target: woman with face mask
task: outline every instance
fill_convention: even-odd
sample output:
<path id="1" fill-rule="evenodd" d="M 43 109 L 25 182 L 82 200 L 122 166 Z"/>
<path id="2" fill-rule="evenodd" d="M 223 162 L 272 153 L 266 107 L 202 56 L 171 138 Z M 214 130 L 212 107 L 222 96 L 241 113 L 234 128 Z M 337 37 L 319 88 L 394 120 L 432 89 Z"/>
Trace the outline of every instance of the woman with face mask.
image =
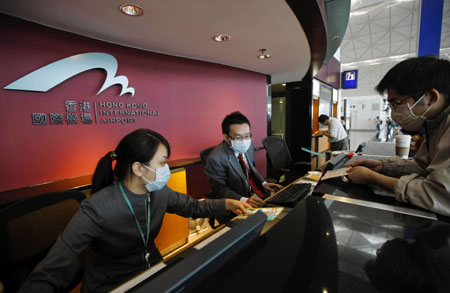
<path id="1" fill-rule="evenodd" d="M 450 216 L 450 100 L 450 62 L 430 55 L 406 60 L 396 65 L 385 75 L 376 88 L 380 94 L 387 92 L 388 101 L 391 108 L 392 119 L 403 129 L 407 131 L 414 131 L 423 130 L 425 134 L 425 139 L 412 161 L 394 157 L 380 161 L 374 160 L 360 160 L 349 164 L 352 168 L 348 170 L 348 176 L 352 182 L 362 184 L 376 184 L 394 192 L 397 200 L 407 202 L 443 215 Z"/>
<path id="2" fill-rule="evenodd" d="M 160 230 L 165 212 L 174 213 L 186 217 L 206 217 L 226 214 L 228 209 L 238 214 L 246 212 L 247 204 L 232 199 L 198 201 L 184 194 L 177 193 L 166 186 L 170 176 L 170 170 L 167 163 L 170 152 L 169 144 L 163 136 L 149 129 L 138 129 L 125 136 L 114 151 L 108 153 L 99 161 L 93 177 L 91 197 L 83 201 L 78 212 L 60 236 L 48 255 L 35 269 L 19 292 L 51 292 L 66 287 L 79 267 L 78 255 L 88 248 L 88 259 L 82 284 L 82 292 L 108 292 L 163 259 L 153 241 Z M 116 160 L 114 170 L 111 163 Z"/>

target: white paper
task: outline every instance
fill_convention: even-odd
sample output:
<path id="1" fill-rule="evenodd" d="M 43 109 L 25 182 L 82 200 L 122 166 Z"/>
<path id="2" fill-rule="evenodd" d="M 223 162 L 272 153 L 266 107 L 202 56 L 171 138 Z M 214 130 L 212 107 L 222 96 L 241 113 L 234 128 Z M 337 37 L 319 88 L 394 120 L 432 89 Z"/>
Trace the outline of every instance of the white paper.
<path id="1" fill-rule="evenodd" d="M 347 175 L 347 173 L 346 171 L 352 167 L 346 167 L 344 168 L 343 168 L 332 170 L 327 171 L 324 176 L 321 177 L 321 180 L 324 180 L 339 177 Z"/>

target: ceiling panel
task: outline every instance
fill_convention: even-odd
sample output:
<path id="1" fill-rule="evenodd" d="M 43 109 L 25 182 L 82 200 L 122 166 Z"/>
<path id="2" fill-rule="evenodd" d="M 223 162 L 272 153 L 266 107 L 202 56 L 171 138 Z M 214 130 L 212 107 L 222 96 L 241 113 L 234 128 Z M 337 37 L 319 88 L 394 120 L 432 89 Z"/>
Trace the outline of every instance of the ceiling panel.
<path id="1" fill-rule="evenodd" d="M 420 0 L 404 0 L 400 1 L 376 0 L 352 0 L 352 7 L 348 27 L 342 43 L 341 51 L 341 61 L 345 70 L 347 64 L 351 64 L 356 67 L 357 62 L 365 62 L 372 59 L 387 58 L 397 55 L 409 54 L 416 55 L 418 38 L 418 29 L 420 6 Z M 444 0 L 443 21 L 441 43 L 441 49 L 445 49 L 450 47 L 450 0 Z"/>
<path id="2" fill-rule="evenodd" d="M 307 71 L 311 61 L 310 49 L 307 38 L 299 21 L 285 0 L 229 0 L 225 1 L 215 0 L 194 0 L 190 1 L 168 0 L 136 0 L 132 2 L 144 8 L 144 15 L 137 17 L 127 16 L 119 11 L 119 6 L 125 2 L 117 0 L 83 0 L 71 1 L 49 0 L 0 0 L 0 12 L 58 29 L 113 43 L 149 51 L 227 65 L 261 73 L 271 75 L 273 82 L 285 82 L 301 80 Z M 212 36 L 224 33 L 231 35 L 231 40 L 225 43 L 217 43 L 212 40 Z M 267 53 L 272 55 L 272 59 L 262 60 L 257 58 L 260 49 L 267 49 Z"/>

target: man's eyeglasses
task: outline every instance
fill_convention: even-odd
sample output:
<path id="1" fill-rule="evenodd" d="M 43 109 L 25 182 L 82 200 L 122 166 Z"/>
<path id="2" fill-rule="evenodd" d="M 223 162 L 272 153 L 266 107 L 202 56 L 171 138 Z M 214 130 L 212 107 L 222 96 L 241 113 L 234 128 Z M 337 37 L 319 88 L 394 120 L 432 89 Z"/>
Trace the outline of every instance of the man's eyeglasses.
<path id="1" fill-rule="evenodd" d="M 395 98 L 391 100 L 393 101 L 388 102 L 388 104 L 392 110 L 394 110 L 400 105 L 404 104 L 408 97 L 403 97 L 405 98 Z M 421 98 L 419 98 L 413 97 L 415 101 L 415 103 L 426 95 L 426 93 L 422 94 L 424 95 L 419 96 L 417 96 Z"/>
<path id="2" fill-rule="evenodd" d="M 241 141 L 244 140 L 248 140 L 252 138 L 252 134 L 248 134 L 243 136 L 237 135 L 232 136 L 228 135 L 228 136 L 230 139 L 235 140 Z"/>
<path id="3" fill-rule="evenodd" d="M 396 99 L 390 102 L 388 102 L 388 104 L 392 110 L 395 110 L 397 107 L 398 106 L 402 104 L 403 104 L 405 99 Z"/>

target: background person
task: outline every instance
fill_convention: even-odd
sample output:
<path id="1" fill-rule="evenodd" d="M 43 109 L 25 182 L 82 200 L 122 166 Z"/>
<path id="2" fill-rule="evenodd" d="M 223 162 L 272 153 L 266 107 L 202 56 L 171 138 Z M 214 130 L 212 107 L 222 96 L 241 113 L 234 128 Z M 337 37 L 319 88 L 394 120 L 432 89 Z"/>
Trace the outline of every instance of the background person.
<path id="1" fill-rule="evenodd" d="M 379 117 L 380 116 L 377 116 L 375 121 L 376 123 L 376 131 L 377 129 L 376 136 L 376 141 L 380 141 L 380 136 L 382 121 Z"/>
<path id="2" fill-rule="evenodd" d="M 407 202 L 444 215 L 450 216 L 450 105 L 449 101 L 450 87 L 450 62 L 433 56 L 425 56 L 406 60 L 397 64 L 386 74 L 375 89 L 381 94 L 387 91 L 389 103 L 391 107 L 391 118 L 407 131 L 419 131 L 423 129 L 426 138 L 412 160 L 407 160 L 396 157 L 389 158 L 381 161 L 373 160 L 359 160 L 348 165 L 354 167 L 348 170 L 348 176 L 354 183 L 365 184 L 376 184 L 394 192 L 397 200 Z"/>
<path id="3" fill-rule="evenodd" d="M 99 161 L 93 177 L 92 195 L 81 203 L 80 209 L 57 240 L 46 257 L 32 272 L 19 292 L 51 292 L 58 291 L 68 285 L 79 267 L 78 255 L 88 248 L 88 256 L 81 292 L 105 292 L 113 289 L 163 259 L 154 243 L 161 227 L 165 212 L 174 213 L 186 217 L 206 217 L 219 214 L 225 214 L 227 209 L 239 214 L 245 212 L 247 204 L 230 199 L 198 201 L 187 195 L 176 192 L 166 186 L 170 176 L 170 171 L 167 162 L 170 152 L 169 144 L 163 136 L 148 129 L 137 129 L 123 138 L 114 152 L 109 153 Z M 115 157 L 117 161 L 113 172 L 112 161 Z"/>
<path id="4" fill-rule="evenodd" d="M 329 141 L 331 145 L 331 151 L 346 150 L 348 149 L 348 140 L 347 133 L 341 122 L 337 119 L 323 114 L 318 117 L 319 123 L 328 126 L 328 130 L 324 131 L 319 131 L 321 130 L 315 132 L 316 135 L 320 135 L 322 134 L 328 137 Z"/>
<path id="5" fill-rule="evenodd" d="M 386 120 L 386 141 L 388 141 L 392 136 L 391 131 L 392 133 L 393 122 L 391 118 L 389 117 L 387 117 Z"/>
<path id="6" fill-rule="evenodd" d="M 348 133 L 348 131 L 346 125 L 346 121 L 344 117 L 345 116 L 341 116 L 340 120 L 341 119 L 342 126 L 343 126 L 345 131 Z"/>
<path id="7" fill-rule="evenodd" d="M 246 202 L 253 207 L 259 207 L 262 202 L 261 198 L 265 196 L 267 191 L 275 191 L 279 190 L 283 187 L 278 184 L 266 182 L 253 165 L 254 159 L 254 148 L 251 140 L 252 136 L 249 120 L 245 116 L 239 112 L 233 112 L 225 117 L 222 124 L 223 141 L 213 149 L 206 159 L 205 170 L 214 194 L 219 198 L 230 198 Z"/>

